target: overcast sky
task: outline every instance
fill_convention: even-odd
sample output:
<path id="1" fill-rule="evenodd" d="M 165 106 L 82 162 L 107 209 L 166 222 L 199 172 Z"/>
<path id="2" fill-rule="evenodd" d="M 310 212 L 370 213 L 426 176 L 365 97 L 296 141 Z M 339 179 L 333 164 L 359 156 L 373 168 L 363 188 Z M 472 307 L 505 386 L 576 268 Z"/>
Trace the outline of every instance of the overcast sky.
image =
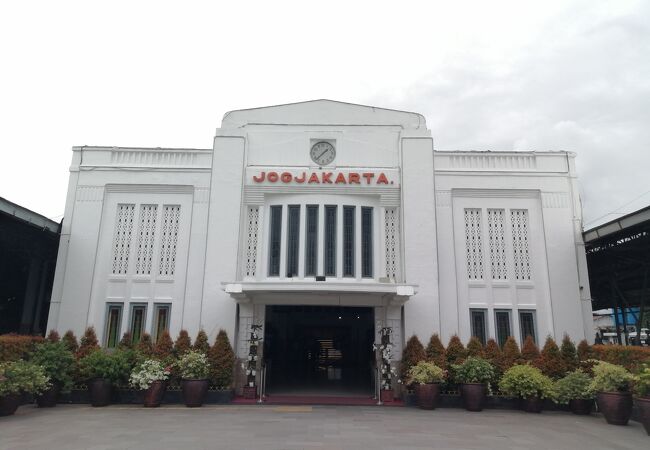
<path id="1" fill-rule="evenodd" d="M 408 1 L 284 1 L 198 2 L 47 1 L 9 1 L 0 3 L 0 196 L 59 221 L 63 215 L 72 145 L 96 145 L 211 148 L 214 131 L 228 110 L 323 98 L 419 112 L 425 116 L 438 150 L 567 150 L 576 152 L 586 225 L 602 222 L 650 203 L 650 2 L 636 1 Z"/>

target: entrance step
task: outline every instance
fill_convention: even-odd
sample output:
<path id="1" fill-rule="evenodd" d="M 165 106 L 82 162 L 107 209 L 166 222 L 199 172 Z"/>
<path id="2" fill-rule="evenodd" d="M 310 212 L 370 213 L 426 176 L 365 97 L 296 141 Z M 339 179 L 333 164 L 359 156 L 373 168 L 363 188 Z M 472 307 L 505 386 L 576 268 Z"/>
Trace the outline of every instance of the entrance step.
<path id="1" fill-rule="evenodd" d="M 263 403 L 269 405 L 325 405 L 348 406 L 373 406 L 377 405 L 377 400 L 371 397 L 355 396 L 318 396 L 296 395 L 274 395 L 266 397 Z M 232 402 L 234 404 L 256 404 L 258 400 L 248 399 L 241 397 L 235 397 Z M 394 402 L 385 403 L 381 406 L 405 406 L 401 400 L 395 400 Z"/>

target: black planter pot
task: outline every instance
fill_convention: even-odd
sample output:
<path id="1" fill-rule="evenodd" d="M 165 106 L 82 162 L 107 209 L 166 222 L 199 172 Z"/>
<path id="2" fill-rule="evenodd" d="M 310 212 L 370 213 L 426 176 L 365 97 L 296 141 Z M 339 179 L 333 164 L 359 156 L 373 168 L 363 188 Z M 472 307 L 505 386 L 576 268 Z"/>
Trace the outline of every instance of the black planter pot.
<path id="1" fill-rule="evenodd" d="M 597 402 L 599 410 L 603 413 L 607 423 L 614 425 L 627 425 L 632 413 L 633 400 L 631 392 L 599 392 L 597 395 Z"/>
<path id="2" fill-rule="evenodd" d="M 572 399 L 569 403 L 569 407 L 572 413 L 578 415 L 587 415 L 591 414 L 593 408 L 594 402 L 592 399 Z"/>
<path id="3" fill-rule="evenodd" d="M 521 405 L 523 410 L 530 413 L 541 413 L 543 406 L 544 400 L 538 397 L 530 397 L 521 399 Z"/>
<path id="4" fill-rule="evenodd" d="M 643 425 L 647 433 L 650 437 L 650 400 L 649 396 L 644 398 L 636 398 L 636 404 L 638 408 L 639 414 L 639 420 Z"/>
<path id="5" fill-rule="evenodd" d="M 13 415 L 17 409 L 20 405 L 22 396 L 19 394 L 7 394 L 9 395 L 0 396 L 0 416 L 4 416 Z"/>
<path id="6" fill-rule="evenodd" d="M 54 407 L 56 406 L 61 388 L 60 384 L 54 383 L 49 389 L 36 397 L 36 402 L 38 407 L 42 408 L 47 407 Z"/>
<path id="7" fill-rule="evenodd" d="M 209 382 L 207 379 L 183 379 L 181 382 L 183 401 L 187 407 L 198 407 L 202 406 L 208 390 Z"/>
<path id="8" fill-rule="evenodd" d="M 112 385 L 111 381 L 107 379 L 101 378 L 97 378 L 90 380 L 88 388 L 90 399 L 90 404 L 94 407 L 101 407 L 109 405 L 111 401 Z"/>
<path id="9" fill-rule="evenodd" d="M 143 399 L 143 403 L 144 407 L 159 407 L 161 403 L 167 387 L 167 381 L 154 381 L 147 390 L 144 391 Z"/>
<path id="10" fill-rule="evenodd" d="M 428 384 L 417 384 L 415 387 L 416 398 L 418 406 L 422 409 L 434 409 L 438 406 L 440 395 L 439 389 L 440 385 L 437 383 L 432 383 Z"/>
<path id="11" fill-rule="evenodd" d="M 464 407 L 469 411 L 473 411 L 477 412 L 482 410 L 484 406 L 486 395 L 486 385 L 482 383 L 464 383 L 459 385 L 461 395 Z"/>

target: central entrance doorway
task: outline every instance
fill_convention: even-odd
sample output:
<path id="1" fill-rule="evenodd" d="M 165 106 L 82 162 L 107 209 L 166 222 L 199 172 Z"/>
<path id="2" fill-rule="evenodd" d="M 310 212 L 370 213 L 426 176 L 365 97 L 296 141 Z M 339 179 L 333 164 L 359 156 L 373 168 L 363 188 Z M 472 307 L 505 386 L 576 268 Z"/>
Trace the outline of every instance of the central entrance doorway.
<path id="1" fill-rule="evenodd" d="M 267 392 L 271 394 L 324 395 L 340 396 L 351 395 L 373 395 L 373 364 L 374 320 L 373 309 L 368 307 L 343 307 L 287 305 L 268 305 L 266 311 L 264 347 L 264 359 L 267 369 Z"/>

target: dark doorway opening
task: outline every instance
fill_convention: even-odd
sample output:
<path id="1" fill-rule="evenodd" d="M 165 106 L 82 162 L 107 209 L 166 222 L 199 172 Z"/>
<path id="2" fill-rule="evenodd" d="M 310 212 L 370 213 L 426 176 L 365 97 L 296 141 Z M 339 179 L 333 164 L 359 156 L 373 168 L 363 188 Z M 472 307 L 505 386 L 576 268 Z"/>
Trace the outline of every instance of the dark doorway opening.
<path id="1" fill-rule="evenodd" d="M 374 322 L 372 307 L 346 307 L 275 305 L 266 307 L 266 316 L 264 350 L 264 359 L 267 369 L 267 390 L 268 394 L 341 395 L 372 395 Z"/>

